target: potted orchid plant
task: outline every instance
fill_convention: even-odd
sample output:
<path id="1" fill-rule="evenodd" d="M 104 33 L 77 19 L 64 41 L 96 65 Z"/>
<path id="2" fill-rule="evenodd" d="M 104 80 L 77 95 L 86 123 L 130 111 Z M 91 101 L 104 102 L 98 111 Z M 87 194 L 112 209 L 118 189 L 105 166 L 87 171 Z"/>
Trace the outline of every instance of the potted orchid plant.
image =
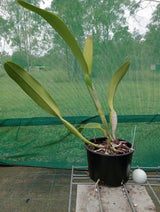
<path id="1" fill-rule="evenodd" d="M 18 0 L 18 3 L 23 7 L 39 15 L 49 23 L 58 33 L 70 48 L 80 65 L 84 73 L 84 78 L 86 86 L 99 115 L 102 123 L 88 123 L 85 125 L 81 125 L 79 129 L 76 128 L 66 120 L 62 116 L 60 109 L 52 97 L 41 85 L 37 80 L 33 78 L 30 74 L 17 64 L 16 64 L 11 61 L 8 61 L 3 65 L 7 73 L 41 108 L 50 114 L 60 119 L 66 128 L 73 134 L 85 143 L 85 148 L 87 149 L 88 161 L 88 167 L 91 179 L 95 181 L 99 180 L 103 183 L 110 186 L 119 186 L 122 182 L 126 182 L 128 180 L 132 157 L 134 150 L 130 142 L 116 138 L 117 116 L 116 112 L 113 106 L 115 93 L 118 85 L 128 70 L 130 65 L 130 61 L 125 62 L 122 66 L 120 66 L 114 74 L 110 82 L 108 90 L 108 104 L 110 111 L 110 125 L 112 130 L 112 134 L 110 133 L 107 121 L 97 94 L 91 77 L 93 58 L 93 39 L 91 35 L 87 37 L 84 44 L 83 50 L 82 52 L 74 36 L 64 22 L 55 14 L 34 6 L 22 0 Z M 98 128 L 103 133 L 103 137 L 89 140 L 82 135 L 82 130 L 86 128 Z"/>

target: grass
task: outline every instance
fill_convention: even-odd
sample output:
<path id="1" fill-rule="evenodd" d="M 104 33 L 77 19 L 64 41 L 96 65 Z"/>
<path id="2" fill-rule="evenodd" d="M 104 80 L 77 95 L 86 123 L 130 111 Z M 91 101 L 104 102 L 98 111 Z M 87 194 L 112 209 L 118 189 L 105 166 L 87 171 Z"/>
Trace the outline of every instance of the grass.
<path id="1" fill-rule="evenodd" d="M 115 109 L 119 115 L 140 114 L 155 114 L 159 113 L 160 109 L 160 105 L 159 101 L 160 95 L 160 74 L 149 71 L 144 72 L 132 71 L 126 75 L 123 81 L 118 88 L 117 93 L 115 99 Z M 91 115 L 95 115 L 96 111 L 93 104 L 90 100 L 90 97 L 83 81 L 60 81 L 54 80 L 54 71 L 31 71 L 32 75 L 41 82 L 41 83 L 50 93 L 56 101 L 62 111 L 63 116 Z M 16 84 L 16 83 L 11 80 L 6 73 L 4 73 L 1 69 L 0 74 L 0 88 L 1 92 L 0 101 L 0 119 L 6 118 L 25 117 L 48 116 L 48 114 L 40 109 Z M 109 79 L 106 78 L 94 79 L 96 88 L 103 107 L 106 114 L 108 114 L 107 97 L 107 90 Z M 61 70 L 61 74 L 63 73 Z"/>

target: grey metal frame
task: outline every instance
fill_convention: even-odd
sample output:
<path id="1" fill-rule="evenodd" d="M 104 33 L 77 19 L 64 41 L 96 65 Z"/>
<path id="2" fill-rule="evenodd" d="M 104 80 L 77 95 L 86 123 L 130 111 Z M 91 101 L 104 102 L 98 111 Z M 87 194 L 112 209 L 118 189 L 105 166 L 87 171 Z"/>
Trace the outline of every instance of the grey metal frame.
<path id="1" fill-rule="evenodd" d="M 72 195 L 73 185 L 95 185 L 95 181 L 94 183 L 87 175 L 88 167 L 84 166 L 72 166 L 71 179 L 70 184 L 69 203 L 68 208 L 68 212 L 72 212 L 71 211 Z M 160 166 L 158 167 L 132 167 L 131 170 L 133 170 L 137 168 L 140 168 L 144 170 L 145 171 L 154 171 L 155 173 L 155 175 L 149 175 L 148 174 L 146 183 L 143 184 L 137 184 L 139 185 L 147 186 L 150 189 L 152 193 L 159 205 L 160 205 L 160 200 L 157 195 L 153 188 L 154 186 L 157 187 L 157 186 L 160 187 Z M 138 185 L 136 184 L 138 183 L 132 182 L 132 177 L 130 174 L 130 181 L 125 184 L 122 185 L 126 195 L 131 208 L 133 212 L 136 212 L 136 208 L 135 208 L 133 203 L 127 190 L 126 185 Z M 103 212 L 103 210 L 100 193 L 98 184 L 96 184 L 99 203 L 100 212 Z M 155 181 L 159 183 L 153 183 L 153 181 Z M 77 172 L 79 173 L 76 173 Z"/>

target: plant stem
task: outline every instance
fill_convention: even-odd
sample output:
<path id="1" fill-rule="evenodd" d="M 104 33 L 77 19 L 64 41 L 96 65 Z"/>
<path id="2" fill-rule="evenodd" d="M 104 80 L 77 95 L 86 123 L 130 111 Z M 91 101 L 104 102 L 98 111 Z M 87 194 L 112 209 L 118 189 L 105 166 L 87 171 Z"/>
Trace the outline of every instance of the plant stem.
<path id="1" fill-rule="evenodd" d="M 107 121 L 104 114 L 101 104 L 98 98 L 98 96 L 94 87 L 93 82 L 92 83 L 92 88 L 91 88 L 87 85 L 88 90 L 93 101 L 99 115 L 101 119 L 103 125 L 105 129 L 105 135 L 108 139 L 109 143 L 110 142 L 113 140 L 111 136 L 110 135 Z"/>

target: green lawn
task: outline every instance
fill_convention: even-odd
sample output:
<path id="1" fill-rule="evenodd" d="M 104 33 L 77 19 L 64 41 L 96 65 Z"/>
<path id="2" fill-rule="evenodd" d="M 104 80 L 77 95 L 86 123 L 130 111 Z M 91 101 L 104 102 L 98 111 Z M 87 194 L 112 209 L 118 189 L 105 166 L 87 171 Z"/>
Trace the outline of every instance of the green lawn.
<path id="1" fill-rule="evenodd" d="M 150 71 L 142 72 L 134 71 L 136 72 L 130 71 L 124 79 L 119 86 L 115 99 L 115 109 L 119 115 L 140 114 L 155 114 L 159 113 L 160 109 L 160 73 L 154 73 Z M 82 80 L 70 81 L 56 81 L 54 77 L 54 71 L 32 71 L 32 75 L 36 77 L 41 83 L 50 93 L 54 98 L 62 111 L 63 116 L 91 115 L 95 115 L 96 111 L 83 81 Z M 23 117 L 27 117 L 48 116 L 48 114 L 40 109 L 16 84 L 16 83 L 11 80 L 6 73 L 0 71 L 0 89 L 1 93 L 0 98 L 0 118 L 3 119 L 8 118 Z M 107 99 L 107 89 L 109 80 L 105 75 L 105 78 L 98 79 L 94 79 L 96 88 L 103 107 L 106 114 L 108 114 Z M 63 74 L 62 70 L 60 74 Z"/>

